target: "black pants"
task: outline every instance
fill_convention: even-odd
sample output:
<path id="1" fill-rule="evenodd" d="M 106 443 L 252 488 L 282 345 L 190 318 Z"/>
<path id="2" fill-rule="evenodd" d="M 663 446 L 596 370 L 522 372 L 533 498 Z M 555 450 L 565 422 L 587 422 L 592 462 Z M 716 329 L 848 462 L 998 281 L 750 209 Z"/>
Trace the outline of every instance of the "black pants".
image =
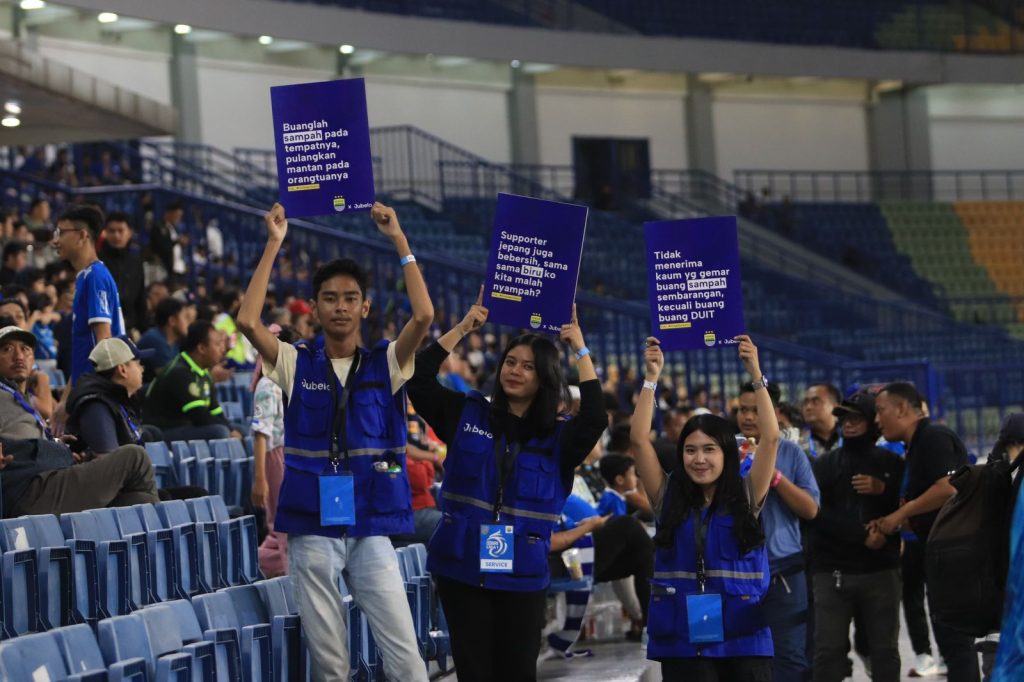
<path id="1" fill-rule="evenodd" d="M 943 658 L 948 670 L 947 677 L 948 682 L 980 682 L 980 677 L 978 662 L 978 656 L 974 637 L 957 632 L 939 622 L 933 620 L 932 624 L 937 646 Z"/>
<path id="2" fill-rule="evenodd" d="M 841 588 L 836 589 L 836 580 L 829 571 L 814 574 L 815 634 L 816 645 L 813 666 L 813 678 L 815 682 L 840 682 L 848 676 L 849 664 L 847 656 L 850 645 L 849 631 L 851 622 L 859 614 L 858 633 L 867 636 L 873 680 L 877 682 L 900 682 L 900 659 L 898 646 L 899 620 L 900 578 L 896 568 L 889 570 L 863 574 L 844 574 L 841 579 Z"/>
<path id="3" fill-rule="evenodd" d="M 607 582 L 632 576 L 638 600 L 646 623 L 650 597 L 650 588 L 649 581 L 652 575 L 654 560 L 654 548 L 653 541 L 639 521 L 631 516 L 618 516 L 610 519 L 601 527 L 593 531 L 594 551 L 594 582 Z"/>
<path id="4" fill-rule="evenodd" d="M 766 657 L 698 658 L 700 657 L 664 659 L 661 663 L 663 682 L 772 682 L 772 658 Z"/>
<path id="5" fill-rule="evenodd" d="M 536 680 L 536 662 L 539 654 L 546 607 L 546 591 L 520 592 L 487 589 L 438 576 L 436 580 L 440 598 L 449 627 L 454 662 L 459 682 L 532 682 Z"/>
<path id="6" fill-rule="evenodd" d="M 914 652 L 918 655 L 932 653 L 930 642 L 929 624 L 925 609 L 925 541 L 904 541 L 901 563 L 903 586 L 902 591 L 904 616 Z"/>

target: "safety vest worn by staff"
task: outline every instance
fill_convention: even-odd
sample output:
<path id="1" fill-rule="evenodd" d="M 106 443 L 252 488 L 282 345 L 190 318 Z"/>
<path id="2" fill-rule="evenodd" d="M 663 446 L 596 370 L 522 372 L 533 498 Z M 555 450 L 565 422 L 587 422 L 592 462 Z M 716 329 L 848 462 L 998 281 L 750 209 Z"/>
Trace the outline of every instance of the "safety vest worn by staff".
<path id="1" fill-rule="evenodd" d="M 734 535 L 734 518 L 727 512 L 713 511 L 710 515 L 704 551 L 706 580 L 704 592 L 721 595 L 724 641 L 715 643 L 695 644 L 690 642 L 686 597 L 700 592 L 697 576 L 697 557 L 695 535 L 695 514 L 691 513 L 685 522 L 676 529 L 672 548 L 657 548 L 648 621 L 648 658 L 653 659 L 702 656 L 712 658 L 774 655 L 771 634 L 760 611 L 760 603 L 768 591 L 770 580 L 767 551 L 764 545 L 745 554 L 741 554 Z M 671 505 L 672 485 L 667 485 L 661 522 Z M 701 519 L 707 514 L 707 510 L 700 510 Z"/>
<path id="2" fill-rule="evenodd" d="M 474 585 L 512 591 L 534 591 L 545 589 L 550 581 L 548 558 L 551 536 L 570 490 L 560 482 L 559 439 L 565 422 L 561 422 L 545 437 L 531 439 L 522 444 L 501 488 L 499 505 L 499 477 L 498 458 L 511 456 L 505 436 L 498 434 L 497 450 L 490 417 L 491 406 L 481 393 L 471 392 L 468 396 L 453 443 L 449 445 L 441 494 L 444 513 L 429 543 L 428 566 L 431 573 Z M 496 523 L 514 527 L 512 573 L 485 573 L 480 570 L 480 535 L 482 526 Z"/>
<path id="3" fill-rule="evenodd" d="M 311 343 L 299 342 L 292 391 L 285 410 L 285 473 L 280 492 L 275 530 L 292 534 L 313 534 L 336 538 L 342 536 L 357 537 L 414 533 L 410 486 L 405 469 L 406 431 L 405 388 L 392 395 L 386 340 L 380 341 L 372 350 L 358 348 L 356 371 L 347 382 L 350 393 L 345 410 L 344 430 L 338 437 L 340 460 L 338 470 L 352 473 L 355 496 L 356 524 L 349 526 L 322 526 L 320 522 L 319 475 L 334 471 L 329 460 L 335 404 L 343 389 L 324 350 L 322 337 Z"/>

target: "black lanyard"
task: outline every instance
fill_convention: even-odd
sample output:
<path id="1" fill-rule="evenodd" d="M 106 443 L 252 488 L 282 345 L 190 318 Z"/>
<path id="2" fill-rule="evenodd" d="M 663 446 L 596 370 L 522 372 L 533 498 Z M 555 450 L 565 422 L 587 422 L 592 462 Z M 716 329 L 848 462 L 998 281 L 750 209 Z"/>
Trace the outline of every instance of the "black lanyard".
<path id="1" fill-rule="evenodd" d="M 498 485 L 494 508 L 494 519 L 497 523 L 503 507 L 503 493 L 505 485 L 512 472 L 521 449 L 521 443 L 517 441 L 509 443 L 507 434 L 498 434 L 492 419 L 492 427 L 494 439 L 494 447 L 496 468 L 498 475 Z"/>
<path id="2" fill-rule="evenodd" d="M 696 549 L 696 577 L 701 594 L 705 592 L 706 576 L 704 550 L 709 526 L 713 510 L 713 503 L 703 516 L 698 511 L 694 511 L 694 533 Z"/>
<path id="3" fill-rule="evenodd" d="M 325 356 L 330 370 L 329 375 L 329 384 L 331 388 L 333 412 L 333 417 L 331 431 L 329 460 L 336 473 L 342 458 L 339 453 L 343 453 L 346 466 L 343 468 L 348 469 L 347 422 L 347 404 L 352 391 L 351 386 L 359 361 L 358 349 L 353 357 L 344 385 L 341 388 L 341 397 L 337 395 L 338 383 L 331 358 Z M 344 440 L 344 448 L 339 450 L 339 438 Z"/>

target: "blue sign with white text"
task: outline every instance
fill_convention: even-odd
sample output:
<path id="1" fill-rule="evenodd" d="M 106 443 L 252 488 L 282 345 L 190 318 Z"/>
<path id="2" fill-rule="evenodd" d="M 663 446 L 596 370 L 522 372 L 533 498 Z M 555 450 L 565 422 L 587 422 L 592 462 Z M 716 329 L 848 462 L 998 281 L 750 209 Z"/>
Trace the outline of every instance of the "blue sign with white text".
<path id="1" fill-rule="evenodd" d="M 301 217 L 370 209 L 375 199 L 364 79 L 350 79 L 271 87 L 271 99 L 278 172 L 280 201 L 289 217 Z"/>
<path id="2" fill-rule="evenodd" d="M 699 349 L 736 343 L 732 337 L 745 332 L 736 219 L 730 216 L 644 223 L 648 269 L 649 297 L 652 321 L 652 335 L 658 338 L 664 351 Z"/>
<path id="3" fill-rule="evenodd" d="M 489 321 L 506 325 L 557 334 L 562 325 L 571 322 L 588 212 L 587 207 L 571 204 L 500 193 L 497 201 L 488 267 L 484 290 L 484 304 L 489 310 Z"/>

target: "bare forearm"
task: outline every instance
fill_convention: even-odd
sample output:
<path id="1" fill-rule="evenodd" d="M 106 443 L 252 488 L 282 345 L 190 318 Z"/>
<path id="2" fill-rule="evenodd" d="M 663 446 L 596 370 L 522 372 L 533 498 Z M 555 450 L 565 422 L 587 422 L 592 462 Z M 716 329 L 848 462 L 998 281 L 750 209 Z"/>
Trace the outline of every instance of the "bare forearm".
<path id="1" fill-rule="evenodd" d="M 813 520 L 818 515 L 818 505 L 810 494 L 802 488 L 783 476 L 775 490 L 789 509 L 800 518 L 806 520 Z"/>
<path id="2" fill-rule="evenodd" d="M 650 440 L 650 434 L 654 405 L 654 392 L 648 389 L 643 389 L 639 395 L 630 424 L 630 437 L 632 449 L 635 457 L 637 473 L 649 498 L 653 495 L 657 495 L 661 488 L 664 475 Z"/>
<path id="3" fill-rule="evenodd" d="M 268 441 L 266 434 L 255 433 L 253 443 L 254 467 L 254 479 L 261 481 L 266 479 L 265 466 Z"/>
<path id="4" fill-rule="evenodd" d="M 268 239 L 264 252 L 251 278 L 237 316 L 237 323 L 244 333 L 249 336 L 248 331 L 261 324 L 261 316 L 264 305 L 274 263 L 280 250 L 282 242 L 274 239 Z"/>
<path id="5" fill-rule="evenodd" d="M 462 340 L 466 334 L 460 322 L 438 339 L 438 344 L 448 352 L 452 352 Z"/>
<path id="6" fill-rule="evenodd" d="M 899 511 L 904 518 L 909 518 L 934 511 L 940 509 L 949 498 L 956 494 L 956 490 L 949 482 L 948 478 L 942 478 L 925 491 L 922 495 L 907 503 Z"/>
<path id="7" fill-rule="evenodd" d="M 552 539 L 550 548 L 550 552 L 560 552 L 569 548 L 576 542 L 590 531 L 590 526 L 582 524 L 572 529 L 565 531 L 556 532 L 552 534 Z"/>

